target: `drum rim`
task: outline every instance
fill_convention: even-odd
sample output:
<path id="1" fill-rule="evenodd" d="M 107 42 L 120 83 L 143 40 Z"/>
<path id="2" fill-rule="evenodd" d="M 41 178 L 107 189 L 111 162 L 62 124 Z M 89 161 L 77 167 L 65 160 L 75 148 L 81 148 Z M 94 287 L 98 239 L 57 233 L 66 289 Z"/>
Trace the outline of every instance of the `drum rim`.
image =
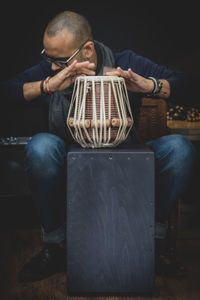
<path id="1" fill-rule="evenodd" d="M 101 75 L 103 76 L 98 75 L 96 76 L 78 76 L 75 81 L 75 82 L 78 81 L 82 81 L 80 80 L 86 81 L 87 79 L 89 80 L 100 81 L 104 80 L 102 81 L 112 81 L 110 80 L 118 82 L 120 81 L 124 81 L 124 78 L 123 77 L 115 76 L 107 76 Z"/>

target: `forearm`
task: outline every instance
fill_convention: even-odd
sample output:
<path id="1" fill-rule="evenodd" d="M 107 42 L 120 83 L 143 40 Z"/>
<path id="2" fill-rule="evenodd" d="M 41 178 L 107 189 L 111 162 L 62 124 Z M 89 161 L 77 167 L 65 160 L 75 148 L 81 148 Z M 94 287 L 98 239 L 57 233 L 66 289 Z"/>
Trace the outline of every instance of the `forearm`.
<path id="1" fill-rule="evenodd" d="M 22 103 L 30 101 L 34 99 L 38 99 L 36 98 L 41 95 L 41 93 L 39 87 L 39 83 L 41 79 L 45 78 L 50 74 L 51 76 L 51 70 L 48 64 L 47 63 L 42 61 L 41 63 L 24 71 L 24 72 L 18 74 L 14 77 L 9 79 L 9 80 L 0 81 L 0 92 L 1 100 L 6 102 L 7 103 Z"/>
<path id="2" fill-rule="evenodd" d="M 168 81 L 164 79 L 159 79 L 162 84 L 162 86 L 160 90 L 156 95 L 157 99 L 158 98 L 166 99 L 170 97 L 170 85 Z M 149 86 L 149 87 L 147 91 L 147 94 L 151 94 L 153 92 L 154 88 L 153 84 L 152 86 L 153 81 L 151 80 L 150 79 Z M 157 89 L 158 91 L 158 88 Z"/>
<path id="3" fill-rule="evenodd" d="M 168 99 L 170 96 L 170 85 L 168 81 L 163 79 L 159 80 L 163 83 L 162 87 L 160 91 L 157 96 L 160 98 L 164 99 Z"/>
<path id="4" fill-rule="evenodd" d="M 49 94 L 53 93 L 53 92 L 65 90 L 67 88 L 75 81 L 76 77 L 80 75 L 80 74 L 91 75 L 95 75 L 95 71 L 93 69 L 95 68 L 95 64 L 88 61 L 80 62 L 79 63 L 75 60 L 71 65 L 61 70 L 54 76 L 48 76 L 45 80 L 33 82 L 25 83 L 23 86 L 23 94 L 26 101 L 30 101 L 36 98 L 42 94 L 42 93 Z"/>
<path id="5" fill-rule="evenodd" d="M 30 101 L 33 100 L 41 95 L 41 91 L 40 84 L 41 86 L 41 81 L 38 81 L 34 82 L 29 82 L 24 84 L 23 87 L 23 92 L 24 98 L 26 101 Z"/>

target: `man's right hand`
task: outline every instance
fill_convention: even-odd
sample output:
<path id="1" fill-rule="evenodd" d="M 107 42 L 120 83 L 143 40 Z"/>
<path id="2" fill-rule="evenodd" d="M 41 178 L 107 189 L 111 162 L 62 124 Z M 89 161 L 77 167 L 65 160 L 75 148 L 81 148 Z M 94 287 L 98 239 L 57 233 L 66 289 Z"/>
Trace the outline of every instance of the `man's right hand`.
<path id="1" fill-rule="evenodd" d="M 54 76 L 50 78 L 49 83 L 49 88 L 51 92 L 60 91 L 61 91 L 69 87 L 75 80 L 78 76 L 83 75 L 94 76 L 95 74 L 94 67 L 95 69 L 95 64 L 88 61 L 81 62 L 77 62 L 76 59 L 71 65 L 65 68 L 59 72 Z"/>
<path id="2" fill-rule="evenodd" d="M 76 59 L 71 65 L 65 68 L 49 79 L 49 88 L 50 92 L 61 91 L 69 87 L 75 80 L 78 76 L 82 75 L 94 76 L 95 74 L 95 64 L 88 61 L 81 62 L 77 62 Z M 41 91 L 40 84 L 41 86 L 41 81 L 37 81 L 35 82 L 29 82 L 24 84 L 23 89 L 23 94 L 26 101 L 30 101 L 40 96 L 41 95 Z"/>

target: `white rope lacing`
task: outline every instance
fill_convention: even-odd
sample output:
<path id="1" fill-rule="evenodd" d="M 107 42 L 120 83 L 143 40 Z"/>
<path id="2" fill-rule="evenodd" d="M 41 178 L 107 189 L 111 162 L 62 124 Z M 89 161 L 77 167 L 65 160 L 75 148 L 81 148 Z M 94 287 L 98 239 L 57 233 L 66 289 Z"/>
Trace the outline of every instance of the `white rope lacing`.
<path id="1" fill-rule="evenodd" d="M 73 138 L 83 147 L 95 148 L 108 147 L 114 147 L 118 145 L 126 139 L 133 125 L 133 117 L 129 101 L 128 94 L 125 82 L 123 78 L 115 76 L 79 76 L 75 82 L 71 102 L 67 118 L 67 125 Z"/>

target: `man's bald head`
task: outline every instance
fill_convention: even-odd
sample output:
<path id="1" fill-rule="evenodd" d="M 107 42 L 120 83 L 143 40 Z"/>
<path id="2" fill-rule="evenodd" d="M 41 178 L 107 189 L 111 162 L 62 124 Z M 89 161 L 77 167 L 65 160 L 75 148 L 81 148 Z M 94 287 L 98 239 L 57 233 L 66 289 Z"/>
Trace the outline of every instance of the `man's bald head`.
<path id="1" fill-rule="evenodd" d="M 67 30 L 69 32 L 73 35 L 74 39 L 78 44 L 83 43 L 88 39 L 93 40 L 92 32 L 91 27 L 89 23 L 85 17 L 81 15 L 71 11 L 64 11 L 53 18 L 49 23 L 46 28 L 45 32 L 49 37 L 53 37 L 63 30 Z"/>

